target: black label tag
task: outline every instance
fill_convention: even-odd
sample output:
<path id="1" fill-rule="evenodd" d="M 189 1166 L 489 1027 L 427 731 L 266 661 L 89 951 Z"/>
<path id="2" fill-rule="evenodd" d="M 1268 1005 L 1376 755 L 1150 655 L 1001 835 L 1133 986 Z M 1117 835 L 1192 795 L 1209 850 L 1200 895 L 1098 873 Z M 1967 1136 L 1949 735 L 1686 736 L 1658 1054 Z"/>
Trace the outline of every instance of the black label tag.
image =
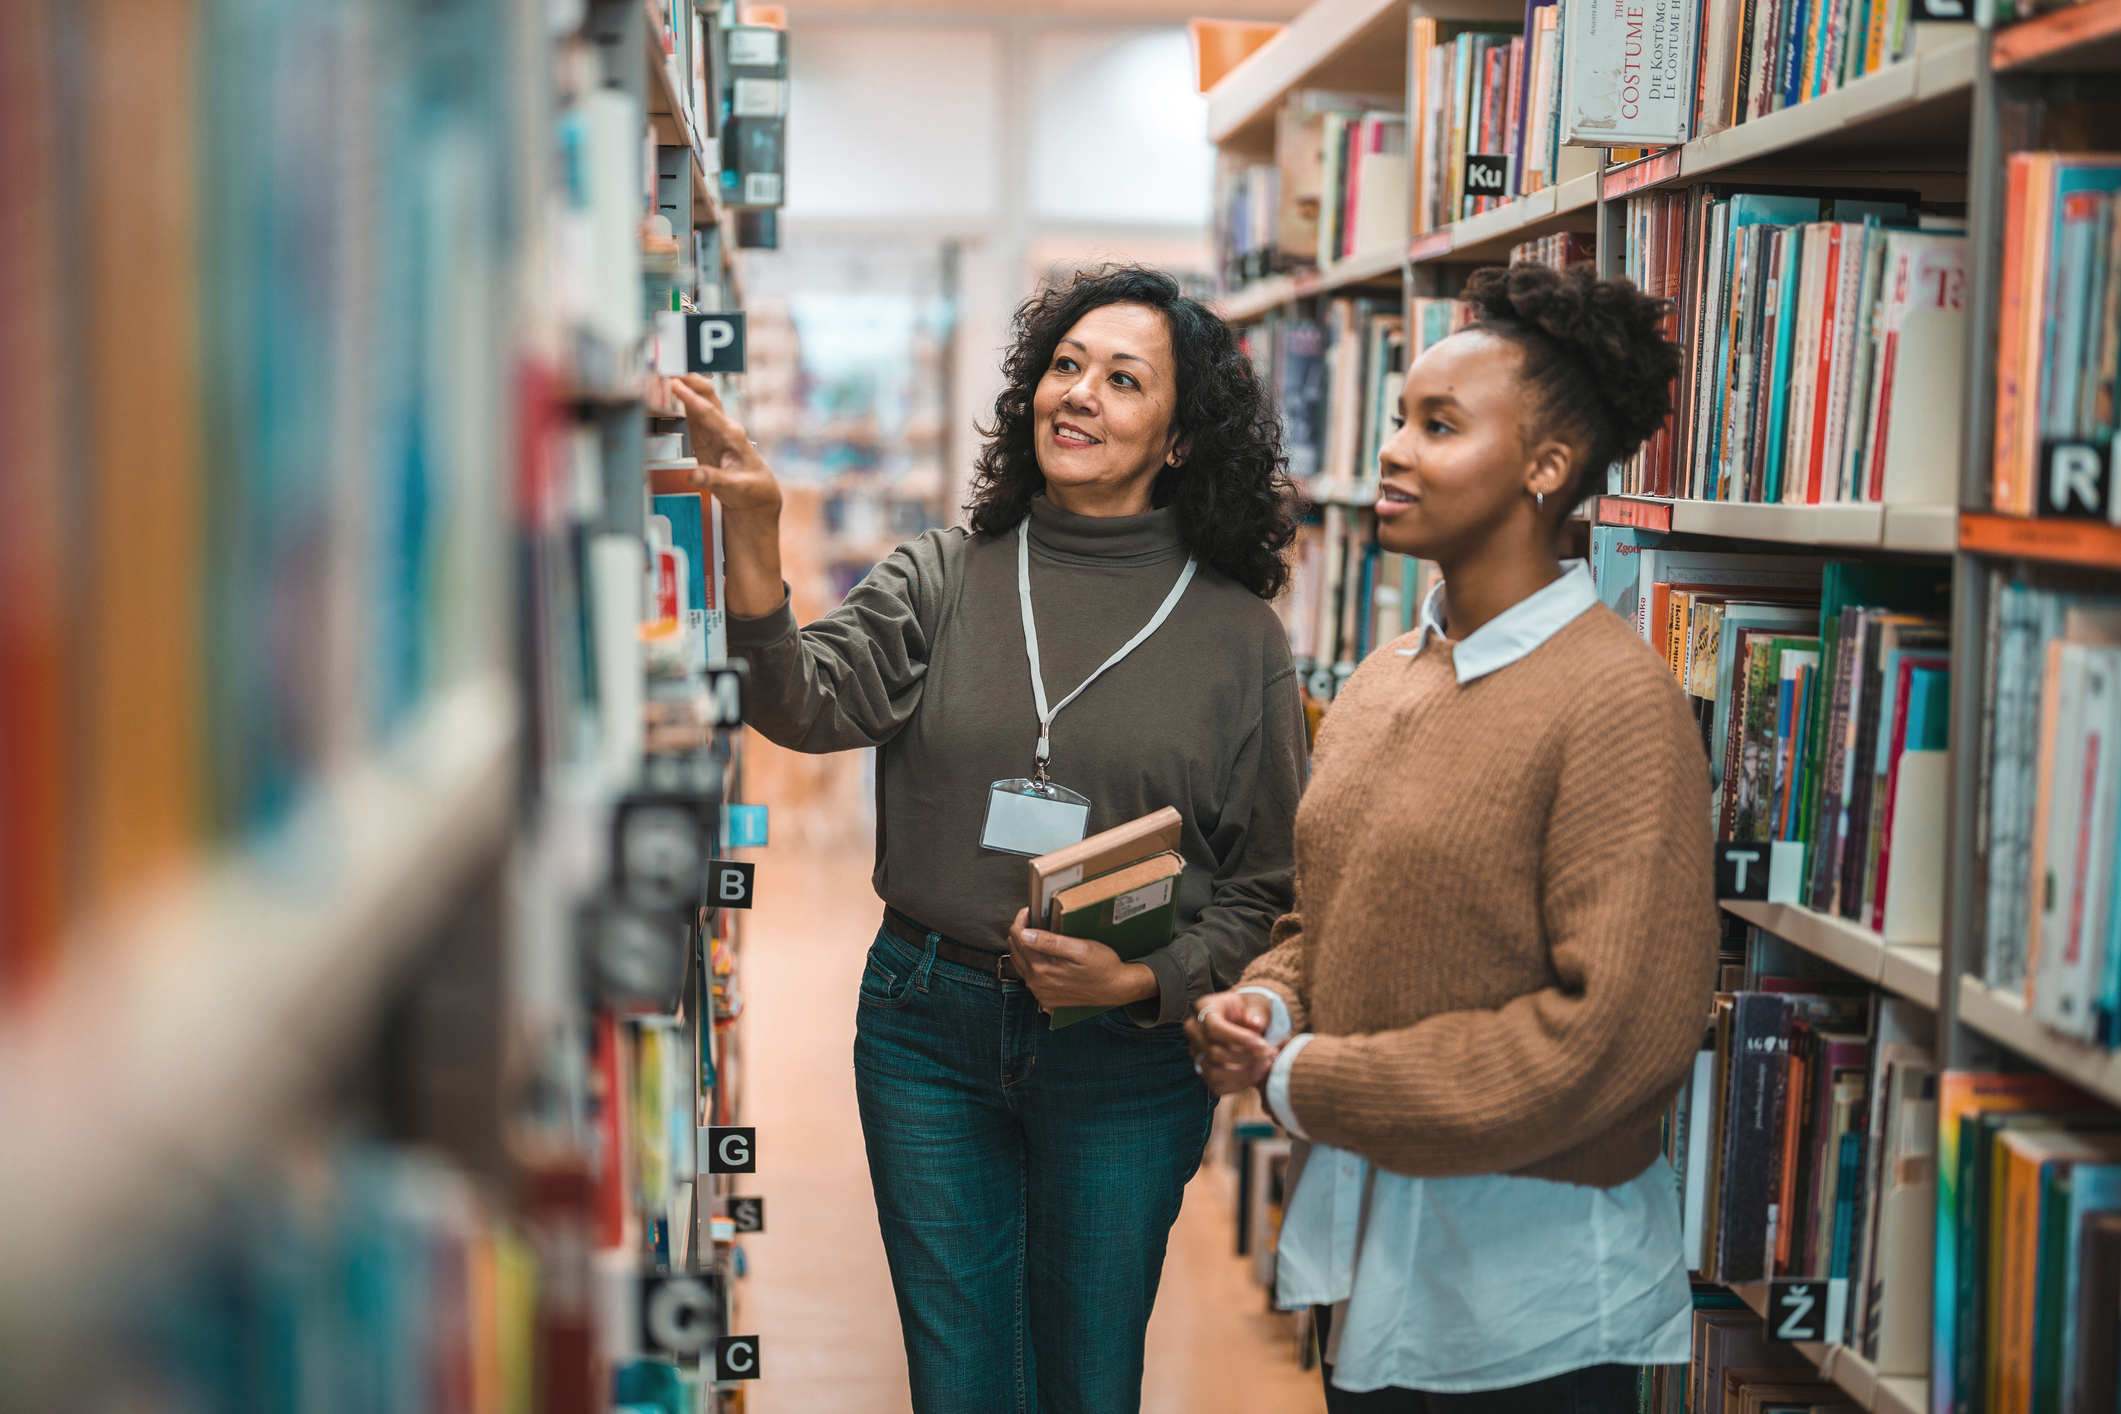
<path id="1" fill-rule="evenodd" d="M 729 1216 L 735 1231 L 739 1233 L 761 1233 L 765 1232 L 764 1197 L 732 1197 L 727 1200 Z"/>
<path id="2" fill-rule="evenodd" d="M 1719 899 L 1749 899 L 1765 902 L 1768 896 L 1771 845 L 1764 843 L 1718 840 L 1715 849 L 1715 896 Z"/>
<path id="3" fill-rule="evenodd" d="M 742 724 L 748 664 L 738 660 L 725 667 L 708 669 L 707 686 L 710 725 L 719 728 L 736 728 Z"/>
<path id="4" fill-rule="evenodd" d="M 685 319 L 686 333 L 686 368 L 691 373 L 735 373 L 745 371 L 745 314 L 738 312 L 706 314 L 688 314 Z"/>
<path id="5" fill-rule="evenodd" d="M 724 1336 L 717 1340 L 714 1347 L 714 1380 L 719 1381 L 759 1379 L 759 1339 L 756 1335 Z"/>
<path id="6" fill-rule="evenodd" d="M 706 1169 L 709 1174 L 750 1174 L 756 1172 L 755 1127 L 708 1127 L 708 1148 Z"/>
<path id="7" fill-rule="evenodd" d="M 1463 195 L 1467 197 L 1505 197 L 1509 189 L 1510 156 L 1506 154 L 1469 154 L 1465 157 Z"/>
<path id="8" fill-rule="evenodd" d="M 682 1357 L 698 1357 L 721 1336 L 723 1317 L 722 1299 L 713 1278 L 688 1275 L 643 1277 L 640 1294 L 640 1335 L 643 1348 Z"/>
<path id="9" fill-rule="evenodd" d="M 747 910 L 752 907 L 755 868 L 753 864 L 718 859 L 710 862 L 709 869 L 711 893 L 707 903 L 709 907 Z"/>
<path id="10" fill-rule="evenodd" d="M 1970 4 L 1965 0 L 1914 0 L 1913 18 L 1917 20 L 1973 22 L 1974 18 Z"/>
<path id="11" fill-rule="evenodd" d="M 2112 492 L 2109 447 L 2094 442 L 2053 440 L 2042 442 L 2038 513 L 2044 517 L 2107 519 Z"/>
<path id="12" fill-rule="evenodd" d="M 1816 1342 L 1824 1340 L 1827 1312 L 1828 1282 L 1818 1279 L 1778 1279 L 1770 1282 L 1766 1321 L 1770 1338 L 1777 1341 L 1796 1342 Z"/>

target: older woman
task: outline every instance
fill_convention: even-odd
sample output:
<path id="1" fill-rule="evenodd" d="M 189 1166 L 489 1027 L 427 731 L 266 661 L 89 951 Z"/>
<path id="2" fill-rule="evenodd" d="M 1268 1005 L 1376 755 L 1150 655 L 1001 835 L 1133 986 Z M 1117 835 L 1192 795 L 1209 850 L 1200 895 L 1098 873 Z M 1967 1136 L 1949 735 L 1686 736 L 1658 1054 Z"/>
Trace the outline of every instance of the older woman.
<path id="1" fill-rule="evenodd" d="M 1288 642 L 1267 601 L 1282 589 L 1294 525 L 1272 406 L 1230 329 L 1160 272 L 1119 267 L 1049 288 L 1022 306 L 969 506 L 970 528 L 928 532 L 884 560 L 831 615 L 798 629 L 780 577 L 776 480 L 703 379 L 680 387 L 704 481 L 724 506 L 731 648 L 751 663 L 749 723 L 777 743 L 807 752 L 878 747 L 875 888 L 887 906 L 862 981 L 854 1061 L 872 1180 L 900 1309 L 916 1411 L 1122 1411 L 1138 1408 L 1144 1334 L 1170 1228 L 1205 1141 L 1214 1101 L 1195 1077 L 1180 1024 L 1198 999 L 1233 985 L 1292 899 L 1292 823 L 1302 772 L 1303 728 Z M 1012 926 L 1027 885 L 1025 857 L 1170 805 L 1183 817 L 1177 930 L 1169 946 L 1130 962 L 1103 945 Z M 1061 1006 L 1110 1008 L 1093 1021 L 1051 1031 L 1041 1011 Z"/>

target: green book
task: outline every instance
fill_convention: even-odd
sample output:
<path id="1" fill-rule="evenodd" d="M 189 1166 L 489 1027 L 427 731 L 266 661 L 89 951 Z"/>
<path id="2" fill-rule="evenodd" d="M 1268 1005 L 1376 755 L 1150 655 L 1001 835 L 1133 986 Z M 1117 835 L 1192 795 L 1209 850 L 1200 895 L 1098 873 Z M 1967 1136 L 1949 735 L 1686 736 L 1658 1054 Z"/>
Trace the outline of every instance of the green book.
<path id="1" fill-rule="evenodd" d="M 1051 929 L 1063 936 L 1100 942 L 1112 948 L 1124 961 L 1136 961 L 1168 943 L 1174 932 L 1179 880 L 1185 866 L 1181 856 L 1166 851 L 1058 891 L 1052 898 Z M 1049 1015 L 1049 1029 L 1055 1030 L 1095 1016 L 1110 1008 L 1088 1006 L 1056 1008 Z"/>

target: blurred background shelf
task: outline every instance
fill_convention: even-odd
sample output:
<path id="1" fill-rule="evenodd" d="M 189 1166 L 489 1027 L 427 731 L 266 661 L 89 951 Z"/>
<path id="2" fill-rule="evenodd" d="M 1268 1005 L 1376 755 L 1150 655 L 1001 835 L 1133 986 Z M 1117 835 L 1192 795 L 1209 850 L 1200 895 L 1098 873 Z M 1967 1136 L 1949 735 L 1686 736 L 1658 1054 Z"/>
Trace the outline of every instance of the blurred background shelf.
<path id="1" fill-rule="evenodd" d="M 2091 0 L 2087 3 L 2056 10 L 1996 32 L 1991 53 L 1992 66 L 1999 71 L 2055 69 L 2106 71 L 2121 68 L 2121 0 Z"/>
<path id="2" fill-rule="evenodd" d="M 1388 279 L 1396 284 L 1404 258 L 1401 249 L 1395 246 L 1363 254 L 1339 262 L 1324 271 L 1270 277 L 1247 286 L 1224 298 L 1220 306 L 1223 317 L 1231 323 L 1247 323 L 1275 308 L 1309 296 Z"/>
<path id="3" fill-rule="evenodd" d="M 499 852 L 516 808 L 517 697 L 509 676 L 495 672 L 439 693 L 394 744 L 331 774 L 276 834 L 148 887 L 122 916 L 94 920 L 68 950 L 68 969 L 35 1005 L 0 1031 L 0 1211 L 17 1216 L 0 1226 L 0 1328 L 60 1316 L 63 1294 L 86 1270 L 170 1217 L 287 1106 L 313 1089 L 370 1012 L 393 969 L 479 862 Z"/>
<path id="4" fill-rule="evenodd" d="M 1394 93 L 1402 91 L 1406 76 L 1410 8 L 1400 0 L 1323 0 L 1306 8 L 1277 36 L 1229 72 L 1209 93 L 1207 125 L 1211 143 L 1271 151 L 1276 111 L 1293 88 L 1309 87 L 1352 93 Z M 1504 8 L 1495 9 L 1497 18 L 1511 13 Z"/>

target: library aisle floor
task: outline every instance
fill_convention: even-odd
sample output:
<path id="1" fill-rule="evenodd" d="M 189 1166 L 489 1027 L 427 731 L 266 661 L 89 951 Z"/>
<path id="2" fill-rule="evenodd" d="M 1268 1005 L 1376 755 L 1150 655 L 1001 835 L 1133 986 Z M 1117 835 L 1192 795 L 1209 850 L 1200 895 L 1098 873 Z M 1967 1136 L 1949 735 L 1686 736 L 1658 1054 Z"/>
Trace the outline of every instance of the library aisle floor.
<path id="1" fill-rule="evenodd" d="M 768 1232 L 748 1242 L 750 1313 L 775 1366 L 749 1394 L 750 1414 L 899 1414 L 909 1408 L 898 1325 L 864 1160 L 851 1064 L 856 978 L 881 910 L 869 883 L 869 843 L 824 849 L 802 844 L 804 823 L 776 803 L 775 836 L 792 843 L 751 854 L 760 863 L 758 905 L 747 927 L 744 973 L 751 1121 L 759 1129 L 759 1191 L 770 1197 Z M 1269 1316 L 1232 1247 L 1229 1204 L 1206 1174 L 1194 1181 L 1175 1231 L 1148 1343 L 1143 1414 L 1313 1414 L 1324 1409 L 1316 1372 L 1298 1369 L 1282 1323 Z M 748 744 L 757 777 L 770 772 L 778 748 L 753 736 Z"/>

